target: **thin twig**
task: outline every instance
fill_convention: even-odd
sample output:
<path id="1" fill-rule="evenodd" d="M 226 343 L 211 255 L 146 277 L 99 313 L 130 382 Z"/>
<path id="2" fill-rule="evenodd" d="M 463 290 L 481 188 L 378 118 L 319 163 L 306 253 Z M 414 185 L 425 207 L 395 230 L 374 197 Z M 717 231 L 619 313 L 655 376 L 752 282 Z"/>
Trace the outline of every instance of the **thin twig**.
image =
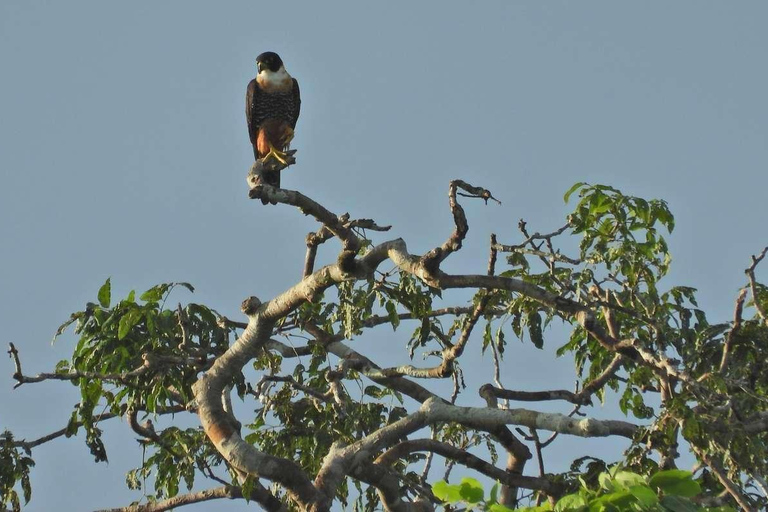
<path id="1" fill-rule="evenodd" d="M 733 325 L 727 336 L 723 348 L 721 361 L 719 367 L 719 373 L 724 374 L 727 368 L 731 351 L 736 335 L 740 329 L 742 324 L 742 315 L 743 307 L 746 297 L 747 291 L 744 287 L 739 293 L 737 297 L 734 312 L 734 316 Z"/>
<path id="2" fill-rule="evenodd" d="M 745 271 L 749 279 L 750 287 L 753 299 L 753 302 L 758 313 L 766 325 L 768 325 L 768 315 L 759 300 L 757 290 L 757 285 L 755 275 L 755 270 L 760 261 L 765 257 L 768 252 L 768 246 L 763 249 L 759 255 L 751 257 L 753 263 Z"/>

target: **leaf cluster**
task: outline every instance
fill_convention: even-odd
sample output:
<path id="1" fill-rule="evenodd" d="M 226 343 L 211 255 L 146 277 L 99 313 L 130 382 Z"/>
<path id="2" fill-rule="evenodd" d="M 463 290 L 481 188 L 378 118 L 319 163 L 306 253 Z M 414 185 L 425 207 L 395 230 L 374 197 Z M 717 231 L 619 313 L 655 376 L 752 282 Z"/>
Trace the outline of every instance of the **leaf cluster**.
<path id="1" fill-rule="evenodd" d="M 31 457 L 31 452 L 15 445 L 13 436 L 10 431 L 4 431 L 0 437 L 0 507 L 10 506 L 10 510 L 17 512 L 21 511 L 21 504 L 18 493 L 15 487 L 18 482 L 20 485 L 25 505 L 30 501 L 32 493 L 30 479 L 30 468 L 36 464 Z"/>
<path id="2" fill-rule="evenodd" d="M 689 471 L 677 470 L 658 471 L 649 477 L 621 469 L 618 465 L 597 475 L 596 483 L 581 479 L 580 489 L 576 492 L 562 497 L 553 505 L 551 501 L 541 505 L 513 509 L 528 512 L 554 511 L 559 512 L 624 512 L 629 511 L 668 512 L 736 512 L 733 508 L 727 506 L 715 507 L 701 507 L 693 500 L 701 494 L 701 486 Z M 514 510 L 498 503 L 498 483 L 493 486 L 487 500 L 481 483 L 473 478 L 463 478 L 460 483 L 451 485 L 444 481 L 439 481 L 432 485 L 433 494 L 446 505 L 464 505 L 469 510 L 484 510 L 492 512 L 505 512 Z"/>

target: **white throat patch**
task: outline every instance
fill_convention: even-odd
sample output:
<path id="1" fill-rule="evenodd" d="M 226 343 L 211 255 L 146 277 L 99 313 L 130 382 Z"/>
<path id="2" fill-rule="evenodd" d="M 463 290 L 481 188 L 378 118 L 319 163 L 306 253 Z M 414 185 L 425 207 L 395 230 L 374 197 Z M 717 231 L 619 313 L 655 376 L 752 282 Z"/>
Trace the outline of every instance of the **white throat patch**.
<path id="1" fill-rule="evenodd" d="M 264 69 L 258 73 L 257 80 L 262 89 L 268 92 L 276 92 L 289 90 L 292 86 L 292 78 L 282 65 L 279 70 L 275 72 L 268 69 Z"/>

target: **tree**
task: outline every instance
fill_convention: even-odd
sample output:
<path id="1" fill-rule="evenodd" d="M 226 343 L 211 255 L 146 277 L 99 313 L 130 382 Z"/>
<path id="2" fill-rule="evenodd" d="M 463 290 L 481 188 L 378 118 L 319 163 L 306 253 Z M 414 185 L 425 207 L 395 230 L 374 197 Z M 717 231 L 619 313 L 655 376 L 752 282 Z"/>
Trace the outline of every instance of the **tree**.
<path id="1" fill-rule="evenodd" d="M 57 336 L 70 327 L 79 338 L 70 361 L 61 361 L 52 373 L 25 375 L 18 349 L 10 344 L 16 387 L 48 380 L 68 381 L 80 388 L 82 398 L 63 429 L 32 441 L 5 431 L 0 452 L 3 503 L 16 510 L 31 497 L 30 473 L 34 448 L 62 436 L 82 435 L 96 462 L 108 460 L 101 432 L 109 419 L 124 416 L 147 452 L 143 465 L 127 474 L 127 486 L 137 489 L 155 480 L 150 502 L 114 509 L 155 511 L 218 498 L 251 499 L 267 510 L 296 509 L 322 511 L 352 499 L 361 509 L 429 510 L 439 503 L 426 476 L 435 456 L 499 482 L 498 503 L 510 507 L 551 502 L 582 489 L 598 489 L 610 463 L 618 461 L 623 471 L 659 482 L 659 471 L 675 469 L 682 450 L 695 456 L 696 501 L 702 506 L 733 504 L 747 510 L 765 506 L 768 415 L 766 357 L 768 350 L 768 289 L 756 280 L 756 270 L 768 248 L 752 258 L 730 322 L 711 323 L 697 305 L 694 287 L 661 285 L 672 261 L 662 231 L 672 232 L 675 221 L 665 202 L 628 196 L 609 186 L 577 183 L 564 197 L 579 196 L 574 210 L 562 227 L 541 235 L 519 222 L 522 242 L 504 245 L 491 233 L 484 273 L 446 274 L 441 264 L 461 248 L 470 227 L 461 200 L 496 201 L 490 191 L 456 179 L 449 185 L 449 205 L 455 228 L 444 244 L 420 255 L 410 253 L 404 239 L 374 240 L 390 228 L 370 220 L 338 215 L 299 192 L 252 182 L 249 197 L 296 208 L 320 222 L 320 229 L 308 235 L 303 279 L 270 301 L 249 296 L 241 305 L 248 322 L 234 321 L 199 303 L 165 307 L 173 290 L 190 284 L 169 282 L 115 301 L 108 279 L 96 299 L 62 325 Z M 518 391 L 501 385 L 508 339 L 514 337 L 541 348 L 557 323 L 567 325 L 571 337 L 556 351 L 573 359 L 580 380 L 575 390 Z M 583 456 L 562 473 L 545 472 L 545 450 L 558 437 L 623 437 L 629 448 L 613 462 Z M 347 342 L 388 326 L 407 342 L 405 355 L 425 354 L 437 362 L 381 367 Z M 461 359 L 470 343 L 494 361 L 495 373 L 479 390 L 465 389 Z M 615 396 L 625 418 L 600 421 L 581 412 L 592 404 Z M 342 246 L 333 263 L 314 269 L 319 245 L 336 240 Z M 471 300 L 457 305 L 441 298 L 444 290 L 470 289 Z M 421 384 L 432 379 L 451 379 L 453 392 L 444 396 Z M 567 415 L 536 410 L 551 401 L 569 405 Z M 199 427 L 182 428 L 168 415 L 197 417 Z M 258 408 L 246 417 L 232 394 Z M 202 478 L 218 487 L 184 493 Z M 476 390 L 486 405 L 457 406 L 459 398 L 471 404 Z M 533 459 L 538 466 L 536 477 L 524 473 Z"/>

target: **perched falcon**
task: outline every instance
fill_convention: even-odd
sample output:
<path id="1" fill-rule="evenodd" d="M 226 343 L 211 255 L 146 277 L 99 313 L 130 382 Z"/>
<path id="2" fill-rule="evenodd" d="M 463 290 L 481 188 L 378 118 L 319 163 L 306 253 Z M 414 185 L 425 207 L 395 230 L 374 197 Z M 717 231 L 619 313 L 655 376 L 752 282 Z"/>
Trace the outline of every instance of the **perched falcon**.
<path id="1" fill-rule="evenodd" d="M 273 52 L 266 52 L 259 55 L 256 60 L 258 71 L 257 77 L 250 82 L 247 88 L 246 103 L 246 115 L 250 139 L 254 149 L 255 159 L 265 161 L 269 158 L 273 158 L 286 165 L 286 151 L 294 135 L 294 130 L 299 116 L 301 99 L 298 82 L 288 74 L 279 55 Z M 280 171 L 264 172 L 262 178 L 265 183 L 278 187 L 280 186 Z"/>

